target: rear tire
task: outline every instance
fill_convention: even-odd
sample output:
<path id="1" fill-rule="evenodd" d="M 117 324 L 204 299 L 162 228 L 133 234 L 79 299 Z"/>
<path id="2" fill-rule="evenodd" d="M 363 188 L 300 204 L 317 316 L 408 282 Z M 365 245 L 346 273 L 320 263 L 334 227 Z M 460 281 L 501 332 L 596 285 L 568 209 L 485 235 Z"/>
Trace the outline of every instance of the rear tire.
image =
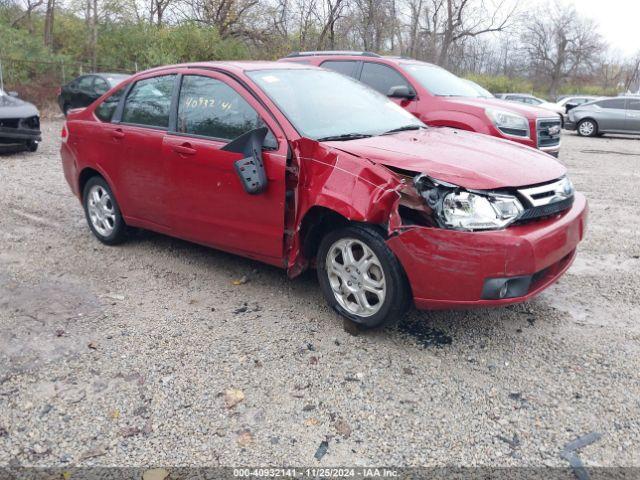
<path id="1" fill-rule="evenodd" d="M 596 121 L 591 119 L 584 119 L 579 123 L 577 127 L 577 131 L 578 135 L 585 137 L 593 137 L 598 135 L 598 126 Z"/>
<path id="2" fill-rule="evenodd" d="M 411 291 L 402 267 L 378 230 L 371 226 L 354 224 L 328 233 L 320 243 L 317 259 L 317 273 L 322 292 L 328 304 L 341 315 L 365 329 L 378 328 L 399 321 L 410 306 L 411 298 Z"/>
<path id="3" fill-rule="evenodd" d="M 92 232 L 99 241 L 107 245 L 115 245 L 121 243 L 126 239 L 127 233 L 127 228 L 114 195 L 106 181 L 101 176 L 94 176 L 89 179 L 86 184 L 83 191 L 83 205 L 87 222 Z"/>

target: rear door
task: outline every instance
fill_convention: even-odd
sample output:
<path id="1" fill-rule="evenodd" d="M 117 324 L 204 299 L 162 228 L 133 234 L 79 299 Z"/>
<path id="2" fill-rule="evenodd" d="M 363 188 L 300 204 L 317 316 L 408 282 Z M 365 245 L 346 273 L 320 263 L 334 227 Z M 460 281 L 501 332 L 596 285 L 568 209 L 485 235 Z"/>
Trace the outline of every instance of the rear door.
<path id="1" fill-rule="evenodd" d="M 119 201 L 125 205 L 127 215 L 149 228 L 163 230 L 167 228 L 168 222 L 166 199 L 167 195 L 167 182 L 166 161 L 163 157 L 163 140 L 167 133 L 173 92 L 178 76 L 174 73 L 140 79 L 127 89 L 125 101 L 117 113 L 119 123 L 111 125 L 109 134 L 121 153 L 114 165 L 113 171 L 117 177 L 114 181 L 118 187 Z"/>
<path id="2" fill-rule="evenodd" d="M 640 133 L 640 97 L 636 98 L 630 98 L 627 100 L 626 117 L 626 125 L 625 129 L 632 132 L 636 133 Z"/>
<path id="3" fill-rule="evenodd" d="M 241 84 L 221 73 L 193 70 L 182 76 L 177 104 L 175 125 L 164 143 L 164 154 L 168 161 L 168 176 L 171 182 L 168 201 L 174 234 L 184 238 L 276 264 L 282 265 L 284 236 L 285 170 L 288 145 L 278 126 L 262 106 Z M 233 166 L 243 155 L 222 150 L 230 141 L 249 131 L 266 125 L 270 130 L 262 155 L 268 179 L 267 191 L 254 195 L 247 194 Z"/>
<path id="4" fill-rule="evenodd" d="M 595 103 L 601 109 L 596 115 L 596 120 L 600 131 L 622 131 L 626 130 L 626 103 L 624 98 L 613 98 L 602 100 Z"/>

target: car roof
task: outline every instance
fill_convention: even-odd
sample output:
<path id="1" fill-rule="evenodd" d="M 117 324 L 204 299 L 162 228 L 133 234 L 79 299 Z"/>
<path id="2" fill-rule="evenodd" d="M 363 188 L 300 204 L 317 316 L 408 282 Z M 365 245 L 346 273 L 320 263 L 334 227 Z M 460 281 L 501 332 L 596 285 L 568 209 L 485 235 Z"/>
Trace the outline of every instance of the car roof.
<path id="1" fill-rule="evenodd" d="M 310 59 L 323 60 L 355 60 L 380 63 L 405 64 L 426 65 L 438 68 L 443 68 L 431 63 L 402 56 L 386 55 L 379 55 L 371 52 L 349 51 L 312 51 L 308 52 L 295 52 L 281 59 L 289 63 L 302 63 L 306 60 Z"/>
<path id="2" fill-rule="evenodd" d="M 240 72 L 259 70 L 268 70 L 279 69 L 283 70 L 290 69 L 313 69 L 318 68 L 308 64 L 301 64 L 293 62 L 259 61 L 209 61 L 205 62 L 194 62 L 170 65 L 163 66 L 140 72 L 145 74 L 166 70 L 180 68 L 222 69 L 231 71 Z"/>

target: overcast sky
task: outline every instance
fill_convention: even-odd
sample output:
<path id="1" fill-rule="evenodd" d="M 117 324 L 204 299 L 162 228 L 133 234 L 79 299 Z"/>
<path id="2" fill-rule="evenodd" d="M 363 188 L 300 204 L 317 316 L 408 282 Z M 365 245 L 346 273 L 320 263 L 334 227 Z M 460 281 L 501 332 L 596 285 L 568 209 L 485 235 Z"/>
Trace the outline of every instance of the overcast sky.
<path id="1" fill-rule="evenodd" d="M 578 12 L 594 19 L 599 25 L 599 31 L 603 37 L 611 46 L 613 50 L 618 50 L 623 56 L 630 56 L 640 51 L 640 0 L 563 0 L 573 4 Z"/>

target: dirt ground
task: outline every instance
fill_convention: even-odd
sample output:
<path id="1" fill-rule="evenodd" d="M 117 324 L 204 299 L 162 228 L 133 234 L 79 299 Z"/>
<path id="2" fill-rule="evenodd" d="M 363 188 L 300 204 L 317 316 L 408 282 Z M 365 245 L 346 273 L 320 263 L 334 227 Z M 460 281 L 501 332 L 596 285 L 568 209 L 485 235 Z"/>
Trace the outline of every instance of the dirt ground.
<path id="1" fill-rule="evenodd" d="M 325 306 L 313 272 L 289 281 L 283 271 L 241 258 L 148 232 L 139 233 L 122 247 L 104 247 L 89 234 L 80 205 L 64 181 L 58 152 L 61 121 L 44 122 L 44 141 L 38 152 L 0 155 L 0 465 L 192 465 L 196 466 L 295 465 L 416 465 L 568 466 L 560 454 L 569 442 L 595 431 L 594 442 L 575 452 L 587 466 L 640 466 L 640 138 L 609 137 L 586 139 L 565 133 L 561 156 L 577 188 L 587 195 L 591 208 L 589 229 L 574 266 L 557 284 L 529 303 L 502 309 L 453 312 L 412 312 L 401 326 L 373 333 L 349 334 L 339 317 Z M 325 455 L 318 449 L 323 441 L 329 442 Z M 245 275 L 249 282 L 234 285 Z"/>

